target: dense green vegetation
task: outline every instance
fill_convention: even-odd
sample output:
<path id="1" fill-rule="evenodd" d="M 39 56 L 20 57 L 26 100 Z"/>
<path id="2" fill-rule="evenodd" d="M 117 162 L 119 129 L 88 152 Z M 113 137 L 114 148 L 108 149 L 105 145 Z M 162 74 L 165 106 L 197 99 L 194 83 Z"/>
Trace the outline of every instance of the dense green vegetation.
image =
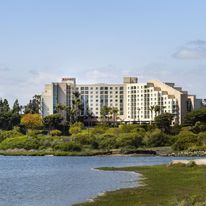
<path id="1" fill-rule="evenodd" d="M 206 206 L 206 199 L 205 195 L 206 191 L 206 167 L 204 166 L 199 167 L 192 164 L 189 166 L 178 165 L 176 166 L 171 166 L 169 167 L 164 165 L 158 166 L 131 167 L 123 168 L 102 168 L 105 170 L 133 171 L 136 172 L 141 173 L 143 176 L 140 187 L 134 188 L 123 189 L 112 192 L 107 192 L 104 196 L 100 196 L 96 198 L 94 202 L 89 202 L 76 205 L 81 206 L 124 206 L 126 205 L 131 206 L 198 206 Z"/>
<path id="2" fill-rule="evenodd" d="M 21 150 L 35 150 L 53 153 L 58 152 L 74 152 L 88 154 L 96 154 L 97 150 L 101 154 L 108 154 L 112 151 L 117 151 L 121 152 L 130 151 L 143 150 L 156 147 L 170 147 L 175 151 L 206 151 L 206 108 L 204 107 L 198 110 L 188 113 L 182 126 L 177 125 L 171 126 L 173 118 L 172 114 L 160 112 L 159 108 L 156 106 L 152 108 L 156 114 L 154 121 L 147 124 L 120 124 L 118 121 L 118 109 L 104 106 L 102 107 L 101 116 L 101 121 L 99 123 L 92 121 L 92 114 L 85 118 L 80 117 L 81 107 L 81 102 L 78 93 L 74 93 L 73 103 L 72 107 L 61 105 L 57 106 L 54 114 L 42 118 L 40 108 L 41 99 L 39 95 L 35 95 L 25 107 L 19 105 L 17 99 L 11 109 L 8 102 L 9 101 L 0 99 L 0 150 L 18 149 Z"/>

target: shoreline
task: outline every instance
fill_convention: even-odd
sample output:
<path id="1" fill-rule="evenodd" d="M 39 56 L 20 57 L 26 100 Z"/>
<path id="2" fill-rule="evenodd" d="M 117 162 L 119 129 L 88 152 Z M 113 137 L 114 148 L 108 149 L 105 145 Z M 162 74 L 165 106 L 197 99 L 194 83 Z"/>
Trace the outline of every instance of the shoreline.
<path id="1" fill-rule="evenodd" d="M 140 184 L 140 180 L 144 179 L 143 175 L 139 173 L 132 171 L 123 171 L 125 170 L 115 171 L 114 169 L 114 172 L 128 173 L 132 174 L 136 176 L 136 179 L 132 180 L 131 182 L 135 183 L 135 184 L 133 187 L 132 185 L 128 187 L 122 187 L 113 189 L 100 192 L 96 195 L 93 197 L 89 198 L 83 202 L 73 204 L 72 206 L 76 206 L 87 203 L 87 202 L 90 203 L 95 202 L 97 198 L 102 197 L 106 195 L 107 195 L 107 193 L 118 191 L 124 189 L 128 189 L 137 188 L 143 186 L 143 183 Z M 92 170 L 108 172 L 111 172 L 111 170 L 103 170 L 100 168 L 91 168 Z"/>
<path id="2" fill-rule="evenodd" d="M 122 188 L 112 191 L 106 191 L 103 196 L 98 195 L 90 201 L 85 202 L 76 204 L 72 206 L 120 206 L 131 205 L 129 206 L 156 205 L 165 206 L 176 205 L 184 201 L 194 201 L 190 198 L 196 198 L 198 202 L 206 201 L 205 196 L 205 189 L 206 185 L 205 178 L 206 166 L 196 166 L 194 167 L 178 165 L 174 166 L 162 165 L 152 166 L 140 166 L 126 167 L 116 168 L 112 167 L 108 168 L 97 168 L 98 170 L 111 171 L 118 171 L 133 172 L 140 175 L 138 179 L 136 180 L 139 185 L 129 188 Z M 170 184 L 170 187 L 166 186 Z"/>
<path id="3" fill-rule="evenodd" d="M 194 152 L 188 151 L 175 152 L 167 151 L 169 152 L 161 151 L 161 149 L 145 148 L 147 149 L 127 150 L 111 150 L 107 151 L 103 150 L 92 150 L 76 152 L 59 151 L 43 150 L 34 150 L 16 149 L 0 150 L 0 156 L 148 156 L 177 157 L 206 157 L 206 151 L 192 151 Z"/>
<path id="4" fill-rule="evenodd" d="M 140 156 L 144 155 L 151 156 L 157 155 L 156 151 L 150 150 L 133 150 L 123 151 L 119 150 L 111 151 L 113 150 L 108 151 L 100 150 L 93 150 L 77 152 L 56 151 L 40 150 L 34 150 L 16 149 L 10 149 L 6 150 L 0 150 L 0 155 L 3 156 L 105 156 L 103 155 L 108 156 L 131 156 L 135 155 Z"/>

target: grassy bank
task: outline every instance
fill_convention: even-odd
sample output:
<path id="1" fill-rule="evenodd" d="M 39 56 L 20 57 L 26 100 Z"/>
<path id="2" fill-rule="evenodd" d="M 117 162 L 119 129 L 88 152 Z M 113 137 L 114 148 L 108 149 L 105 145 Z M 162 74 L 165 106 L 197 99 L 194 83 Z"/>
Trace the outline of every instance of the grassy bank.
<path id="1" fill-rule="evenodd" d="M 105 155 L 109 155 L 112 153 L 110 152 L 105 151 L 99 150 L 101 151 L 93 150 L 86 150 L 77 152 L 73 151 L 74 152 L 64 151 L 60 151 L 42 150 L 34 150 L 16 149 L 9 149 L 7 150 L 0 150 L 0 155 L 9 156 L 45 156 L 49 155 L 56 156 L 90 156 Z"/>
<path id="2" fill-rule="evenodd" d="M 140 156 L 144 155 L 155 155 L 157 154 L 155 150 L 146 149 L 128 150 L 122 150 L 118 149 L 112 150 L 102 150 L 98 149 L 94 150 L 94 149 L 85 148 L 80 151 L 62 151 L 47 149 L 42 150 L 38 150 L 30 149 L 32 150 L 20 149 L 14 149 L 0 150 L 0 155 L 11 156 L 43 156 L 47 155 L 60 156 L 89 156 L 108 155 L 136 155 Z"/>
<path id="3" fill-rule="evenodd" d="M 123 189 L 116 191 L 107 193 L 103 196 L 97 197 L 94 202 L 90 202 L 78 204 L 78 206 L 130 206 L 172 206 L 172 205 L 177 206 L 201 206 L 206 205 L 206 200 L 205 196 L 206 192 L 206 166 L 198 167 L 192 167 L 178 166 L 168 167 L 164 165 L 159 166 L 150 166 L 138 167 L 116 168 L 101 168 L 107 170 L 134 171 L 134 172 L 142 173 L 143 177 L 140 182 L 141 182 L 142 186 L 135 188 Z"/>
<path id="4" fill-rule="evenodd" d="M 204 151 L 194 152 L 182 151 L 184 152 L 173 152 L 171 148 L 169 147 L 160 147 L 148 148 L 128 149 L 112 149 L 108 150 L 102 149 L 92 149 L 88 147 L 84 147 L 79 151 L 67 151 L 55 150 L 51 148 L 45 149 L 32 149 L 28 150 L 24 149 L 15 149 L 17 148 L 12 149 L 0 150 L 0 155 L 11 156 L 43 156 L 47 155 L 60 156 L 88 156 L 109 155 L 120 155 L 141 156 L 147 156 L 147 155 L 151 156 L 155 155 L 162 156 L 202 156 L 202 157 L 206 156 L 206 154 Z"/>

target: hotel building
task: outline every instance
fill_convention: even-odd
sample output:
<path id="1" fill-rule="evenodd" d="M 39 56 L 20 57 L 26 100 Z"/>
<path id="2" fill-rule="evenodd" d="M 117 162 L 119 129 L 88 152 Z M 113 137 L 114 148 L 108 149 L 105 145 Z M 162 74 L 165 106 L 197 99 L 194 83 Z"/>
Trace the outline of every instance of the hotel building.
<path id="1" fill-rule="evenodd" d="M 73 93 L 79 91 L 82 107 L 81 115 L 86 117 L 89 112 L 98 119 L 100 118 L 101 107 L 105 106 L 118 108 L 118 112 L 119 120 L 127 122 L 134 122 L 145 123 L 153 121 L 156 115 L 166 112 L 169 113 L 174 114 L 174 119 L 173 123 L 181 124 L 186 113 L 201 107 L 201 99 L 196 99 L 196 95 L 189 95 L 187 91 L 183 91 L 181 87 L 176 87 L 174 83 L 166 83 L 156 80 L 152 80 L 146 83 L 139 83 L 137 77 L 124 77 L 122 84 L 77 84 L 75 78 L 63 78 L 61 82 L 46 84 L 42 97 L 42 115 L 46 116 L 54 113 L 55 109 L 58 104 L 69 106 L 72 106 L 72 101 L 74 97 Z M 155 105 L 159 107 L 159 111 L 158 112 L 154 110 Z"/>

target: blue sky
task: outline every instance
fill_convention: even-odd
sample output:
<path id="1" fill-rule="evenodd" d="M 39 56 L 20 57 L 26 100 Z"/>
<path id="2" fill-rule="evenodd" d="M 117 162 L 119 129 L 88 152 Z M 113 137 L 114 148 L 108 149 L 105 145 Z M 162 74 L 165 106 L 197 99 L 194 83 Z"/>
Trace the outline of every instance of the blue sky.
<path id="1" fill-rule="evenodd" d="M 23 105 L 35 94 L 43 92 L 44 84 L 59 80 L 63 77 L 76 77 L 78 82 L 122 82 L 122 77 L 128 75 L 139 76 L 139 81 L 143 82 L 153 79 L 159 79 L 163 81 L 172 81 L 193 93 L 202 98 L 206 97 L 205 91 L 206 63 L 206 28 L 205 24 L 206 14 L 206 0 L 200 0 L 119 0 L 14 0 L 0 0 L 0 97 L 8 98 L 11 102 L 18 98 Z"/>

